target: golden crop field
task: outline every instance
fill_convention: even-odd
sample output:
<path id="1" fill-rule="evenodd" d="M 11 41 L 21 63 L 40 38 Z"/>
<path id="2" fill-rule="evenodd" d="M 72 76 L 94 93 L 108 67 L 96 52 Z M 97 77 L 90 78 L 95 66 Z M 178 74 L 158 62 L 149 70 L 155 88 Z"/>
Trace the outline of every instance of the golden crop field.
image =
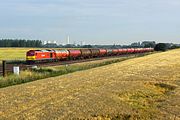
<path id="1" fill-rule="evenodd" d="M 0 119 L 76 119 L 93 119 L 97 120 L 104 119 L 140 119 L 144 120 L 149 119 L 173 120 L 180 119 L 180 54 L 180 49 L 149 55 L 144 57 L 136 58 L 113 64 L 88 70 L 73 73 L 57 77 L 54 77 L 20 85 L 0 89 Z"/>
<path id="2" fill-rule="evenodd" d="M 14 60 L 25 59 L 26 57 L 26 52 L 31 49 L 34 49 L 32 48 L 0 48 L 0 61 L 5 60 Z"/>

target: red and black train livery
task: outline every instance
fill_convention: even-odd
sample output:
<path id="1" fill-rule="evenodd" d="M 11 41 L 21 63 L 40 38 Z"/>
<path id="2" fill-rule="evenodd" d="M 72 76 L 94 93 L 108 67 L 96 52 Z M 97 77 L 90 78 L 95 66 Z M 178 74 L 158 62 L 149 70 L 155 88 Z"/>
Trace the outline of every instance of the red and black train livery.
<path id="1" fill-rule="evenodd" d="M 54 50 L 29 50 L 26 55 L 26 60 L 28 63 L 43 62 L 57 61 L 64 60 L 84 59 L 87 58 L 101 57 L 106 56 L 115 56 L 125 54 L 146 53 L 144 52 L 152 52 L 155 50 L 152 48 L 123 48 L 121 49 L 72 49 Z"/>

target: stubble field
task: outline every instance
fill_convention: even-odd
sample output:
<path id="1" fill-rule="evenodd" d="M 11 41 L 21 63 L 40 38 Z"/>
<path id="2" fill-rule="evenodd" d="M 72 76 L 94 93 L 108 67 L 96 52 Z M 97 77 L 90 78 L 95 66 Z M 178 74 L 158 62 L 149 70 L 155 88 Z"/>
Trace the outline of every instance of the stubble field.
<path id="1" fill-rule="evenodd" d="M 105 66 L 77 72 L 57 77 L 50 78 L 29 83 L 0 89 L 0 119 L 156 119 L 169 120 L 180 119 L 179 112 L 180 114 L 180 49 L 166 52 L 149 55 L 144 57 L 136 58 Z"/>

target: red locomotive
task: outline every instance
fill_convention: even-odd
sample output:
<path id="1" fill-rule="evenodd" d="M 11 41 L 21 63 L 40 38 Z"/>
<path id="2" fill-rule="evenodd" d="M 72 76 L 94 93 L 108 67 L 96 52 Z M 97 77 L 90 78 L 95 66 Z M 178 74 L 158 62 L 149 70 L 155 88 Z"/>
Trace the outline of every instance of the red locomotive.
<path id="1" fill-rule="evenodd" d="M 55 52 L 52 50 L 31 50 L 27 52 L 26 56 L 26 60 L 31 61 L 42 61 L 51 60 L 57 58 L 54 56 L 56 56 Z"/>
<path id="2" fill-rule="evenodd" d="M 94 57 L 111 56 L 115 56 L 125 54 L 143 53 L 146 52 L 152 52 L 155 50 L 152 48 L 123 48 L 121 49 L 73 49 L 55 50 L 29 50 L 26 55 L 26 59 L 28 63 L 43 62 L 57 61 L 62 60 L 69 60 L 90 58 Z"/>

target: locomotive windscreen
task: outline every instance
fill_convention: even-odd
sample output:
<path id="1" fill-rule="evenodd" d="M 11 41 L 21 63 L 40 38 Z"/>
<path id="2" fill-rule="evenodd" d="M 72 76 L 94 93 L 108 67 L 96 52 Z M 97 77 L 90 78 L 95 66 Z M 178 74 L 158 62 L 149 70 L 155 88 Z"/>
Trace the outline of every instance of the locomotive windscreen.
<path id="1" fill-rule="evenodd" d="M 35 55 L 35 51 L 33 50 L 31 50 L 27 52 L 27 56 L 34 56 Z"/>

